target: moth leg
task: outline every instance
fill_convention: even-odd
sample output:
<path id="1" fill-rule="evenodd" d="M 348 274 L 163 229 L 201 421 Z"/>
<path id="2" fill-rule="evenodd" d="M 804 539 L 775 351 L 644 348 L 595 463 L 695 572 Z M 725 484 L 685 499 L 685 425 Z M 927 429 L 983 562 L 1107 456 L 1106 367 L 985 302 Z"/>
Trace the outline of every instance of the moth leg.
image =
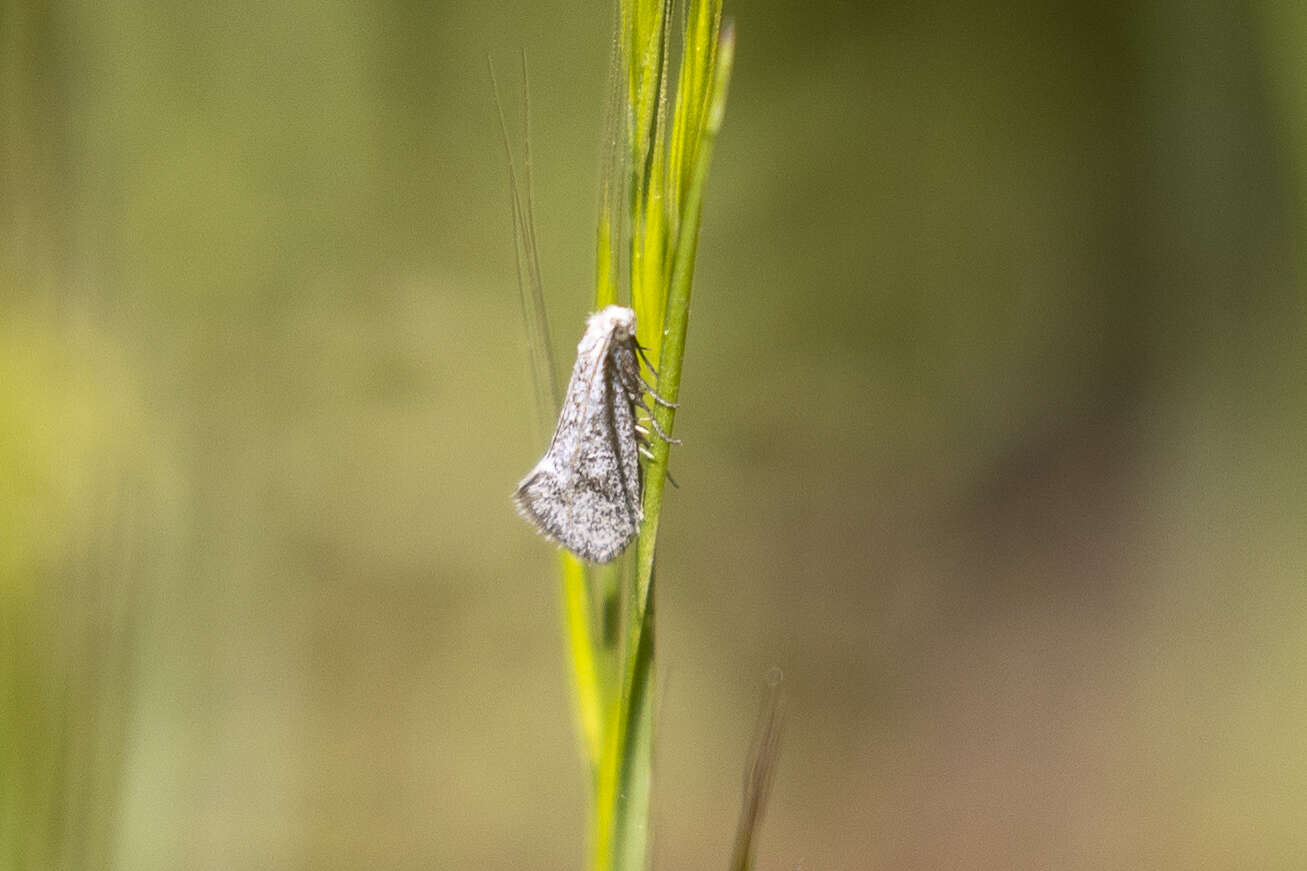
<path id="1" fill-rule="evenodd" d="M 683 440 L 668 436 L 661 428 L 651 415 L 650 421 L 657 435 L 667 443 L 671 445 L 679 445 L 683 444 Z"/>
<path id="2" fill-rule="evenodd" d="M 647 459 L 651 461 L 654 460 L 654 456 L 647 445 L 643 444 L 638 449 L 640 454 Z M 676 489 L 679 489 L 679 485 L 669 471 L 665 470 L 665 473 L 668 480 Z"/>
<path id="3" fill-rule="evenodd" d="M 652 386 L 645 382 L 642 377 L 637 376 L 645 390 L 654 400 L 658 404 L 671 408 L 678 408 L 680 403 L 674 403 L 664 399 L 655 392 Z"/>
<path id="4" fill-rule="evenodd" d="M 682 444 L 681 440 L 668 436 L 653 417 L 652 410 L 648 404 L 644 401 L 641 387 L 645 388 L 656 403 L 666 407 L 677 408 L 678 404 L 671 403 L 658 396 L 643 379 L 638 371 L 630 372 L 620 367 L 616 367 L 615 371 L 622 386 L 627 392 L 631 402 L 635 406 L 642 409 L 649 414 L 649 423 L 660 438 L 669 444 Z"/>
<path id="5" fill-rule="evenodd" d="M 652 414 L 652 411 L 642 398 L 636 400 L 634 404 L 649 413 L 649 422 L 656 434 L 668 444 L 677 445 L 683 444 L 682 440 L 668 436 L 662 429 Z"/>
<path id="6" fill-rule="evenodd" d="M 658 405 L 671 408 L 678 408 L 680 404 L 668 401 L 656 393 L 652 385 L 645 381 L 638 371 L 628 372 L 618 369 L 624 386 L 630 394 L 637 397 L 644 393 L 648 393 Z"/>

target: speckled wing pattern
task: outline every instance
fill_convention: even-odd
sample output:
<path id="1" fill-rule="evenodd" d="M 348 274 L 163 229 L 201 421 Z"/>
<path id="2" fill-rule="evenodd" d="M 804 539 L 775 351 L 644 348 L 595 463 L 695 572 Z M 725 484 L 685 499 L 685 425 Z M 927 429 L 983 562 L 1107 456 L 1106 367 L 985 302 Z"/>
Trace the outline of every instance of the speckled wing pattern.
<path id="1" fill-rule="evenodd" d="M 545 535 L 585 560 L 603 564 L 616 558 L 635 538 L 642 520 L 641 475 L 634 405 L 639 399 L 639 372 L 634 343 L 634 311 L 613 305 L 591 317 L 582 341 L 553 438 L 544 456 L 518 486 L 514 498 L 518 511 Z"/>

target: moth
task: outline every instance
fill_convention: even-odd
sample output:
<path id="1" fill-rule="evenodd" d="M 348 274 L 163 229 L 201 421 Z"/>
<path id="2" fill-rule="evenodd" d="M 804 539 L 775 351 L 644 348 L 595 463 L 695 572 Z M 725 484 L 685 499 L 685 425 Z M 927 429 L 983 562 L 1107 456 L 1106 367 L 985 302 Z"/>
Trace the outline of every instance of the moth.
<path id="1" fill-rule="evenodd" d="M 636 408 L 651 412 L 643 397 L 645 391 L 659 404 L 677 407 L 658 396 L 640 375 L 640 359 L 649 365 L 636 338 L 636 314 L 631 308 L 611 305 L 589 316 L 549 449 L 515 490 L 514 499 L 518 512 L 544 535 L 583 559 L 596 563 L 608 563 L 621 554 L 635 537 L 643 519 L 641 454 L 646 449 L 648 432 L 637 423 Z M 680 443 L 665 434 L 650 414 L 649 421 L 657 435 L 670 443 Z"/>

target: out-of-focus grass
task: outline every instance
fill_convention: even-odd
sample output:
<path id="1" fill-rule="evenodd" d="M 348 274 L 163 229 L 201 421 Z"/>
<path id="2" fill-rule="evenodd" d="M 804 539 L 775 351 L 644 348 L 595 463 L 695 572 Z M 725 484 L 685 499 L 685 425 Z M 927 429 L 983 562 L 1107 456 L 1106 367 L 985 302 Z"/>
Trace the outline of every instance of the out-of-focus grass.
<path id="1" fill-rule="evenodd" d="M 21 304 L 9 304 L 0 323 L 0 613 L 0 868 L 108 867 L 113 863 L 121 822 L 118 812 L 137 659 L 136 636 L 148 599 L 146 580 L 164 545 L 151 529 L 155 488 L 148 464 L 167 460 L 142 448 L 151 443 L 141 398 L 133 383 L 131 355 L 85 311 L 52 312 Z"/>
<path id="2" fill-rule="evenodd" d="M 1266 1 L 1255 5 L 1256 24 L 1259 28 L 1257 44 L 1267 82 L 1268 103 L 1273 117 L 1272 128 L 1286 158 L 1285 169 L 1296 185 L 1297 220 L 1300 239 L 1307 238 L 1307 73 L 1300 53 L 1301 35 L 1307 27 L 1307 12 L 1299 4 Z M 1307 245 L 1299 245 L 1300 267 L 1307 275 Z"/>

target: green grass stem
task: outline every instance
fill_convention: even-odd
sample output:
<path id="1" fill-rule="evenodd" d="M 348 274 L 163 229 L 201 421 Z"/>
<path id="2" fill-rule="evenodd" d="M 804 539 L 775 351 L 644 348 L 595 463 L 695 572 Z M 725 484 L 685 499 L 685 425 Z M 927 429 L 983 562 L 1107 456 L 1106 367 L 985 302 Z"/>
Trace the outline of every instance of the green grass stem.
<path id="1" fill-rule="evenodd" d="M 649 799 L 652 776 L 654 560 L 670 447 L 655 437 L 644 483 L 644 521 L 636 546 L 636 566 L 627 593 L 626 624 L 620 693 L 608 735 L 597 784 L 594 870 L 645 868 L 649 841 Z M 733 31 L 728 22 L 718 35 L 716 27 L 687 29 L 687 39 L 697 34 L 713 39 L 712 46 L 686 45 L 686 55 L 707 65 L 708 74 L 699 78 L 702 94 L 678 94 L 678 106 L 704 106 L 706 111 L 673 116 L 673 138 L 696 145 L 691 152 L 683 152 L 681 167 L 690 179 L 670 178 L 669 187 L 687 192 L 674 225 L 678 227 L 670 259 L 661 258 L 665 304 L 658 313 L 640 311 L 640 298 L 634 294 L 638 319 L 659 325 L 657 391 L 672 403 L 679 395 L 703 195 L 713 145 L 722 120 L 733 57 Z M 720 4 L 696 2 L 691 9 L 691 21 L 720 21 Z M 673 432 L 676 409 L 655 405 L 655 416 L 665 433 Z M 644 201 L 661 205 L 675 200 L 664 196 Z M 646 249 L 646 267 L 656 252 Z M 686 125 L 699 129 L 685 133 Z"/>
<path id="2" fill-rule="evenodd" d="M 640 339 L 657 367 L 657 393 L 674 402 L 679 393 L 703 193 L 713 144 L 721 120 L 733 54 L 733 31 L 721 21 L 721 0 L 690 0 L 684 21 L 675 102 L 669 115 L 672 0 L 619 0 L 597 230 L 595 309 L 617 302 L 626 288 L 638 319 Z M 635 548 L 624 560 L 605 566 L 590 566 L 565 553 L 560 558 L 562 616 L 579 742 L 592 782 L 590 867 L 596 871 L 623 871 L 647 868 L 650 852 L 650 802 L 653 772 L 654 654 L 653 562 L 669 456 L 669 444 L 656 438 L 651 443 L 653 458 L 644 468 L 643 523 Z M 496 84 L 496 102 L 508 160 L 524 322 L 530 337 L 538 406 L 556 409 L 560 392 L 549 347 L 534 230 L 529 135 L 520 176 L 515 166 Z M 658 425 L 670 435 L 675 421 L 674 410 L 655 405 Z"/>

